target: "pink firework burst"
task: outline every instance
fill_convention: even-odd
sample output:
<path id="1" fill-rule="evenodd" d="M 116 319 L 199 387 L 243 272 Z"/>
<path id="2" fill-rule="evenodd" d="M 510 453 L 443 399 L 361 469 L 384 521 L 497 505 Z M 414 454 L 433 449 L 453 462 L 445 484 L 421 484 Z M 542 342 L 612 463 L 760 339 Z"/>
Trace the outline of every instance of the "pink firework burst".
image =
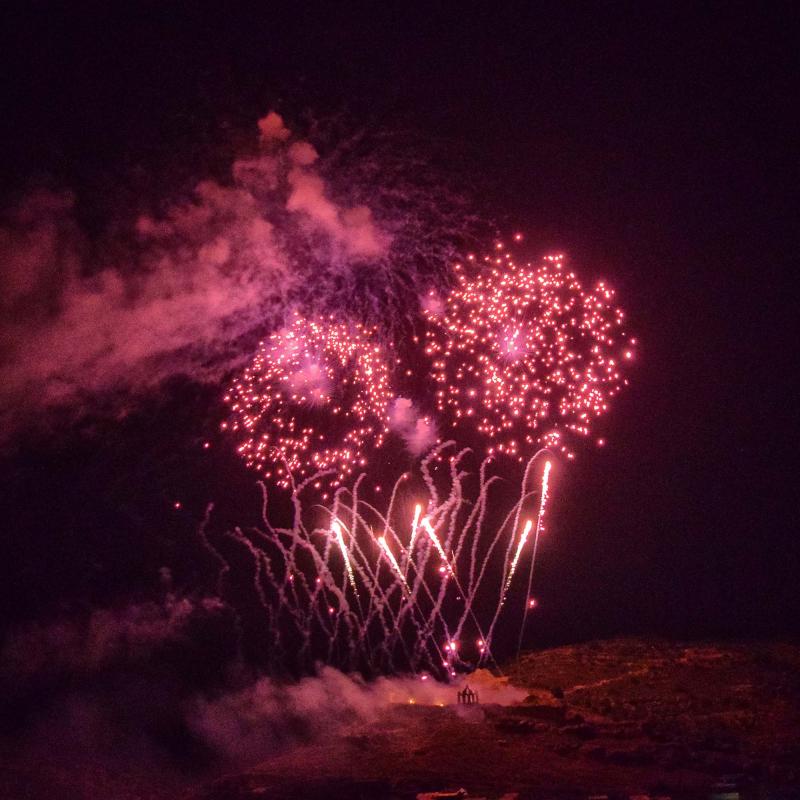
<path id="1" fill-rule="evenodd" d="M 296 313 L 290 324 L 261 343 L 251 364 L 231 386 L 225 398 L 232 412 L 230 421 L 222 424 L 242 437 L 238 450 L 248 465 L 285 488 L 292 478 L 301 479 L 326 472 L 314 485 L 336 487 L 357 471 L 367 467 L 366 448 L 378 449 L 386 436 L 390 395 L 388 371 L 381 347 L 372 338 L 373 331 L 358 323 L 346 324 L 327 319 L 311 321 Z"/>
<path id="2" fill-rule="evenodd" d="M 563 255 L 546 256 L 539 265 L 517 264 L 500 244 L 495 255 L 485 258 L 484 269 L 457 265 L 457 285 L 442 305 L 423 304 L 427 325 L 425 352 L 431 359 L 431 372 L 436 388 L 436 407 L 458 428 L 470 428 L 487 438 L 486 454 L 504 454 L 523 461 L 532 447 L 545 446 L 573 457 L 570 441 L 589 436 L 591 423 L 608 410 L 610 400 L 627 384 L 622 368 L 634 355 L 636 342 L 624 330 L 625 313 L 614 304 L 614 291 L 604 282 L 598 282 L 590 291 L 583 288 L 576 274 L 565 266 Z"/>

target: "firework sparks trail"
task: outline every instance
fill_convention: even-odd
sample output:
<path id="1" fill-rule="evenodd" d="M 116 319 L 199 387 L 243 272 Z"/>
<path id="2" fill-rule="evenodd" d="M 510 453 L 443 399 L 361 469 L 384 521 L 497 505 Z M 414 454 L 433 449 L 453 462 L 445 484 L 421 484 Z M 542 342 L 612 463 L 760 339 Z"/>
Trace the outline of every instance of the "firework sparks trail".
<path id="1" fill-rule="evenodd" d="M 533 551 L 531 563 L 531 574 L 532 574 L 536 556 L 540 534 L 542 533 L 547 500 L 549 495 L 549 477 L 552 466 L 551 462 L 547 460 L 543 472 L 540 493 L 540 502 L 539 511 L 537 517 Z"/>
<path id="2" fill-rule="evenodd" d="M 355 576 L 352 567 L 346 545 L 343 537 L 341 525 L 338 520 L 334 520 L 331 526 L 342 554 L 350 583 L 357 597 L 358 592 L 355 580 Z"/>
<path id="3" fill-rule="evenodd" d="M 514 539 L 512 523 L 531 498 L 525 487 L 501 524 L 487 522 L 486 508 L 498 476 L 490 474 L 486 459 L 475 472 L 464 468 L 469 450 L 447 457 L 454 443 L 441 444 L 419 466 L 440 488 L 437 503 L 428 497 L 426 516 L 418 523 L 427 535 L 414 551 L 401 550 L 408 567 L 405 574 L 394 547 L 412 520 L 415 506 L 423 507 L 418 488 L 404 475 L 396 483 L 391 512 L 385 514 L 358 495 L 359 483 L 337 489 L 333 510 L 318 506 L 312 480 L 298 486 L 293 496 L 295 516 L 291 527 L 273 527 L 266 514 L 266 485 L 263 527 L 228 531 L 217 544 L 204 524 L 202 531 L 204 546 L 213 553 L 225 577 L 218 582 L 223 596 L 233 580 L 235 559 L 225 558 L 226 547 L 236 547 L 254 563 L 253 600 L 265 608 L 264 620 L 269 629 L 264 645 L 275 670 L 308 671 L 317 660 L 371 673 L 408 670 L 427 671 L 451 677 L 452 673 L 495 661 L 486 615 L 500 606 L 509 567 L 508 548 L 499 545 L 507 537 Z M 435 475 L 436 467 L 449 461 L 450 469 Z M 468 493 L 465 484 L 477 478 L 477 487 Z M 363 607 L 357 598 L 367 594 L 371 601 Z M 379 569 L 384 556 L 390 569 Z M 437 563 L 449 565 L 443 574 Z M 342 519 L 348 519 L 347 537 Z M 306 509 L 303 498 L 313 500 Z M 449 532 L 442 538 L 435 530 Z"/>
<path id="4" fill-rule="evenodd" d="M 536 559 L 538 550 L 539 538 L 544 529 L 543 526 L 547 500 L 549 495 L 549 480 L 552 464 L 548 459 L 545 464 L 542 476 L 539 511 L 537 517 L 533 548 L 530 563 L 526 597 L 523 614 L 523 619 L 520 628 L 517 650 L 518 655 L 520 653 L 529 611 L 535 607 L 536 602 L 531 596 Z"/>
<path id="5" fill-rule="evenodd" d="M 420 517 L 422 510 L 422 505 L 416 504 L 414 512 L 414 516 L 412 521 L 411 532 L 407 554 L 407 559 L 406 561 L 404 575 L 407 575 L 408 566 L 410 564 L 415 542 L 417 535 Z"/>
<path id="6" fill-rule="evenodd" d="M 514 558 L 510 558 L 513 539 L 509 541 L 508 548 L 506 552 L 506 562 L 510 564 L 508 572 L 504 574 L 504 588 L 487 633 L 487 640 L 491 640 L 494 630 L 504 606 L 513 575 L 518 561 L 533 526 L 532 520 L 528 520 L 520 536 Z M 549 477 L 552 465 L 548 459 L 545 464 L 542 481 L 538 492 L 539 496 L 539 512 L 537 516 L 534 544 L 531 555 L 528 589 L 523 622 L 524 627 L 528 612 L 532 606 L 529 605 L 532 582 L 532 574 L 537 552 L 537 538 L 544 511 L 547 495 L 549 491 Z M 548 451 L 540 450 L 528 462 L 523 479 L 523 491 L 520 500 L 513 511 L 513 530 L 518 529 L 519 521 L 523 508 L 536 493 L 532 492 L 526 492 L 524 488 L 529 484 L 535 466 L 542 456 L 546 455 Z M 512 517 L 511 512 L 508 519 Z"/>
<path id="7" fill-rule="evenodd" d="M 385 536 L 380 536 L 378 539 L 379 545 L 386 555 L 392 567 L 402 582 L 405 589 L 408 590 L 408 585 L 405 577 L 399 565 L 386 540 Z"/>
<path id="8" fill-rule="evenodd" d="M 528 520 L 525 525 L 523 532 L 521 533 L 517 548 L 509 570 L 508 577 L 504 588 L 503 601 L 510 587 L 522 550 L 530 533 L 532 526 L 532 521 Z"/>
<path id="9" fill-rule="evenodd" d="M 440 556 L 442 561 L 442 566 L 438 569 L 444 574 L 453 573 L 453 569 L 444 548 L 429 519 L 427 517 L 422 520 L 422 524 Z"/>

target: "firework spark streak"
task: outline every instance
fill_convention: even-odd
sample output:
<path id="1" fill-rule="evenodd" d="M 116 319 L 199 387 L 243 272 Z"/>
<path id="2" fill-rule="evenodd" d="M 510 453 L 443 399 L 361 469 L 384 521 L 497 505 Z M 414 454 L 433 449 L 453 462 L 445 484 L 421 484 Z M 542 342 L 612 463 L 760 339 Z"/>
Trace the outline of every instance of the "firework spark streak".
<path id="1" fill-rule="evenodd" d="M 345 542 L 343 537 L 341 525 L 337 520 L 333 520 L 331 527 L 343 557 L 348 578 L 356 596 L 358 595 L 357 587 L 354 574 Z"/>
<path id="2" fill-rule="evenodd" d="M 407 575 L 408 565 L 410 564 L 414 548 L 414 546 L 417 535 L 420 517 L 422 510 L 421 504 L 416 504 L 414 512 L 414 516 L 412 521 L 411 534 L 409 543 L 404 575 Z"/>
<path id="3" fill-rule="evenodd" d="M 263 617 L 269 632 L 264 642 L 273 670 L 304 672 L 320 661 L 366 672 L 427 671 L 449 677 L 456 671 L 494 662 L 491 633 L 485 624 L 498 616 L 504 592 L 517 517 L 536 494 L 522 486 L 519 496 L 504 518 L 487 523 L 487 506 L 498 476 L 490 474 L 486 459 L 475 472 L 467 468 L 473 457 L 468 449 L 455 453 L 452 441 L 438 446 L 419 466 L 422 484 L 437 487 L 436 495 L 427 497 L 427 513 L 419 525 L 427 534 L 412 552 L 401 547 L 401 556 L 408 561 L 405 574 L 391 544 L 400 541 L 399 531 L 407 530 L 417 507 L 424 507 L 418 486 L 406 474 L 397 481 L 385 514 L 359 496 L 362 475 L 351 488 L 339 487 L 330 509 L 316 505 L 313 483 L 297 488 L 293 496 L 294 519 L 291 527 L 273 527 L 268 518 L 266 484 L 263 527 L 230 531 L 215 540 L 204 523 L 201 542 L 222 566 L 218 585 L 223 596 L 240 559 L 225 557 L 225 547 L 233 547 L 254 563 L 253 600 L 263 607 Z M 366 605 L 357 601 L 360 594 L 370 597 Z M 341 520 L 348 519 L 348 537 Z M 390 569 L 380 568 L 384 556 Z M 448 531 L 444 539 L 435 531 Z M 304 508 L 304 497 L 312 502 Z"/>
<path id="4" fill-rule="evenodd" d="M 540 494 L 540 502 L 535 531 L 533 549 L 530 564 L 526 600 L 524 607 L 522 623 L 520 629 L 517 650 L 517 656 L 520 653 L 524 636 L 529 611 L 535 607 L 536 602 L 531 596 L 534 571 L 538 549 L 539 537 L 543 530 L 543 524 L 547 501 L 549 494 L 549 480 L 552 464 L 548 459 L 543 470 Z"/>
<path id="5" fill-rule="evenodd" d="M 408 585 L 405 577 L 399 565 L 386 540 L 385 536 L 379 536 L 378 541 L 379 545 L 386 555 L 395 572 L 402 582 L 405 589 L 408 590 Z"/>
<path id="6" fill-rule="evenodd" d="M 428 518 L 427 517 L 422 520 L 422 524 L 435 547 L 441 558 L 443 567 L 446 572 L 453 572 L 452 566 L 451 566 L 447 555 L 441 542 Z"/>
<path id="7" fill-rule="evenodd" d="M 547 500 L 549 493 L 549 478 L 552 466 L 551 462 L 547 460 L 543 472 L 540 493 L 540 502 L 539 511 L 537 518 L 532 559 L 531 562 L 531 576 L 532 574 L 540 535 L 543 530 L 543 524 Z"/>
<path id="8" fill-rule="evenodd" d="M 510 587 L 521 553 L 529 535 L 532 527 L 532 521 L 528 520 L 520 537 L 516 551 L 510 567 L 503 594 L 503 600 Z"/>

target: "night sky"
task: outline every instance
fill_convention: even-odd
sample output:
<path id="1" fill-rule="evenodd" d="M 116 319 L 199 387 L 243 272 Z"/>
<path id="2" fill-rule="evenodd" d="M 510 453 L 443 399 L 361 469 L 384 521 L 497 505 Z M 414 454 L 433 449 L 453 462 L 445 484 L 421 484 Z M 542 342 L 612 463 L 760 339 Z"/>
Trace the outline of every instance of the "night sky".
<path id="1" fill-rule="evenodd" d="M 3 209 L 12 209 L 29 190 L 42 187 L 73 190 L 79 222 L 89 240 L 107 230 L 114 212 L 149 205 L 216 168 L 215 153 L 228 153 L 270 108 L 296 123 L 338 115 L 351 127 L 407 132 L 504 233 L 522 230 L 531 256 L 564 251 L 581 276 L 606 278 L 615 286 L 641 344 L 629 389 L 614 406 L 605 432 L 607 447 L 580 453 L 555 486 L 552 519 L 537 581 L 540 608 L 529 630 L 529 644 L 541 645 L 621 634 L 663 634 L 681 638 L 794 636 L 799 616 L 796 478 L 795 304 L 791 269 L 797 250 L 785 231 L 795 214 L 796 129 L 791 126 L 796 95 L 795 10 L 713 7 L 704 15 L 632 4 L 587 5 L 575 16 L 558 4 L 490 4 L 481 8 L 388 4 L 286 10 L 273 4 L 134 4 L 11 3 L 2 8 L 0 158 Z M 34 431 L 6 441 L 2 458 L 0 605 L 5 629 L 158 595 L 160 566 L 169 565 L 179 589 L 196 590 L 211 573 L 191 542 L 207 502 L 217 502 L 221 524 L 251 522 L 259 512 L 256 484 L 216 428 L 223 414 L 220 389 L 175 379 L 118 419 L 93 413 L 75 425 L 44 418 Z"/>

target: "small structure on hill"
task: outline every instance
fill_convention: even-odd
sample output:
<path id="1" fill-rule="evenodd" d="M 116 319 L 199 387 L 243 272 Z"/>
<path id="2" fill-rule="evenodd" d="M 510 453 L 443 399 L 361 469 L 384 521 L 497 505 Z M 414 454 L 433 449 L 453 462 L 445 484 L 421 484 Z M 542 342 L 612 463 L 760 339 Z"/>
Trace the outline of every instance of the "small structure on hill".
<path id="1" fill-rule="evenodd" d="M 479 698 L 477 693 L 470 689 L 468 685 L 465 685 L 464 689 L 458 692 L 457 695 L 458 704 L 470 705 L 479 703 Z"/>

